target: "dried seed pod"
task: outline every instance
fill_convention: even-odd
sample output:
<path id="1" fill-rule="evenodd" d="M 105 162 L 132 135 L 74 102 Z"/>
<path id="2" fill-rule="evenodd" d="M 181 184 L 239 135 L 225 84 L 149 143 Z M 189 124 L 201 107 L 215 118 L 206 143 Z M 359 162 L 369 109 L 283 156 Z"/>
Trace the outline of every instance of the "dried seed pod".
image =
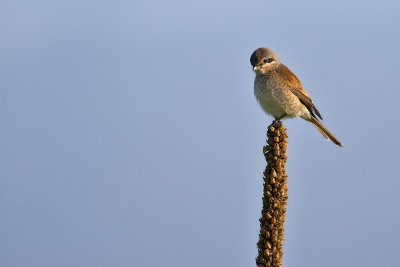
<path id="1" fill-rule="evenodd" d="M 278 261 L 280 258 L 280 253 L 277 251 L 273 253 L 273 257 L 275 261 Z"/>
<path id="2" fill-rule="evenodd" d="M 274 229 L 272 233 L 273 236 L 278 236 L 278 229 Z"/>
<path id="3" fill-rule="evenodd" d="M 272 254 L 270 250 L 266 249 L 265 251 L 264 249 L 264 256 L 265 256 L 269 258 L 271 255 Z"/>
<path id="4" fill-rule="evenodd" d="M 265 236 L 268 240 L 271 236 L 271 233 L 268 231 L 265 232 Z"/>

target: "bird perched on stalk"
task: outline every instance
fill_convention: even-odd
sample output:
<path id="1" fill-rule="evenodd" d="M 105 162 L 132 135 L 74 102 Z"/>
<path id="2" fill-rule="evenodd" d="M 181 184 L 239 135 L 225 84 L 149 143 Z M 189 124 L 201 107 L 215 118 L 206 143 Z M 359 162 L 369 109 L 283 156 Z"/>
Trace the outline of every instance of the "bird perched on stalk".
<path id="1" fill-rule="evenodd" d="M 322 117 L 312 101 L 308 93 L 304 90 L 300 81 L 285 65 L 281 63 L 279 59 L 273 51 L 265 47 L 261 47 L 255 51 L 251 56 L 250 61 L 256 75 L 254 83 L 254 93 L 256 98 L 264 111 L 272 116 L 277 120 L 288 118 L 299 117 L 312 123 L 318 131 L 322 134 L 325 139 L 330 140 L 338 146 L 342 146 L 341 142 L 336 139 L 318 119 L 319 117 L 322 121 Z"/>

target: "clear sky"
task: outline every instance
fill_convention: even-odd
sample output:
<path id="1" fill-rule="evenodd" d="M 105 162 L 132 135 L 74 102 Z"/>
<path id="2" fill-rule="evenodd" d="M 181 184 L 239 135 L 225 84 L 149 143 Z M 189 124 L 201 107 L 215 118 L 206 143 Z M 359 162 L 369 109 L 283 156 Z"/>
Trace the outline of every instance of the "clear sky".
<path id="1" fill-rule="evenodd" d="M 289 137 L 287 170 L 289 193 L 284 250 L 284 266 L 330 267 L 345 266 L 400 266 L 400 230 L 399 120 L 400 4 L 399 0 L 309 1 L 182 1 L 14 1 L 2 0 L 0 8 L 0 267 L 85 267 L 89 266 L 180 267 L 255 266 L 262 193 L 262 174 L 265 164 L 262 152 L 267 127 L 271 120 L 259 107 L 253 94 L 253 74 L 249 60 L 251 53 L 260 46 L 269 46 L 300 79 L 323 116 L 325 126 L 343 142 L 343 149 L 325 141 L 312 125 L 300 119 L 284 121 Z"/>

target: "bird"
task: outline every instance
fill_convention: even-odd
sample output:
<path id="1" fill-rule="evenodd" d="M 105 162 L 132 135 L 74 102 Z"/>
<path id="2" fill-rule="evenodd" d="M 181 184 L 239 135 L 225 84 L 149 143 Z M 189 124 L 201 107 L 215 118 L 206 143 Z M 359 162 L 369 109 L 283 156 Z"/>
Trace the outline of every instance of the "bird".
<path id="1" fill-rule="evenodd" d="M 330 140 L 335 144 L 342 147 L 341 142 L 321 123 L 322 117 L 309 95 L 303 87 L 299 79 L 285 65 L 281 63 L 274 51 L 266 47 L 260 47 L 251 54 L 250 62 L 256 75 L 254 82 L 254 94 L 262 109 L 268 114 L 272 116 L 277 120 L 299 117 L 311 123 L 321 134 L 325 139 Z"/>

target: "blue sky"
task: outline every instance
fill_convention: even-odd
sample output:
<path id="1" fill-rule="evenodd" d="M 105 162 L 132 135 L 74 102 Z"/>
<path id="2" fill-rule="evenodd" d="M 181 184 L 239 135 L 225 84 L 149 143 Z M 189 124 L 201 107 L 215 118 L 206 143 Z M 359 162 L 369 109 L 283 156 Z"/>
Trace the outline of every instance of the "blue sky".
<path id="1" fill-rule="evenodd" d="M 1 1 L 0 6 L 0 198 L 0 265 L 9 267 L 30 266 L 134 266 L 140 267 L 169 266 L 174 267 L 255 266 L 262 191 L 262 175 L 265 165 L 262 153 L 267 127 L 272 120 L 259 108 L 253 94 L 253 78 L 249 58 L 252 52 L 260 46 L 269 46 L 300 79 L 324 118 L 324 123 L 343 144 L 343 149 L 325 141 L 311 124 L 299 119 L 284 121 L 289 137 L 287 170 L 289 194 L 284 249 L 284 266 L 399 266 L 400 226 L 398 159 L 400 127 L 398 123 L 400 22 L 398 1 L 238 1 L 195 1 Z"/>

